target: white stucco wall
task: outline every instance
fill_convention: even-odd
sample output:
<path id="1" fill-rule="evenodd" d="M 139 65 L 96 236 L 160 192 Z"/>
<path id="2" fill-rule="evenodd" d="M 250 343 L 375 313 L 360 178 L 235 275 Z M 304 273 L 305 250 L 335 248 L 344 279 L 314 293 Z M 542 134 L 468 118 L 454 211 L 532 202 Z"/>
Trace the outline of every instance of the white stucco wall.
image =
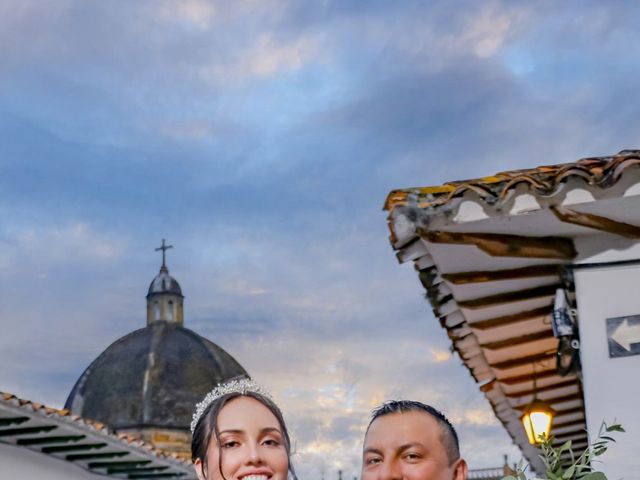
<path id="1" fill-rule="evenodd" d="M 619 421 L 628 432 L 614 435 L 618 440 L 602 458 L 604 463 L 595 464 L 596 468 L 606 473 L 609 479 L 640 479 L 640 456 L 637 451 L 640 444 L 640 355 L 618 358 L 609 358 L 606 323 L 606 318 L 640 314 L 640 265 L 630 266 L 613 266 L 575 270 L 575 279 L 581 342 L 581 359 L 583 371 L 585 404 L 588 430 L 593 441 L 603 420 L 609 423 Z M 598 255 L 589 260 L 597 262 L 639 258 L 640 254 L 637 245 L 630 249 L 619 249 Z"/>
<path id="2" fill-rule="evenodd" d="M 101 475 L 95 475 L 72 464 L 52 457 L 10 444 L 0 443 L 0 479 L 5 480 L 76 480 L 92 479 L 95 480 L 109 478 Z"/>

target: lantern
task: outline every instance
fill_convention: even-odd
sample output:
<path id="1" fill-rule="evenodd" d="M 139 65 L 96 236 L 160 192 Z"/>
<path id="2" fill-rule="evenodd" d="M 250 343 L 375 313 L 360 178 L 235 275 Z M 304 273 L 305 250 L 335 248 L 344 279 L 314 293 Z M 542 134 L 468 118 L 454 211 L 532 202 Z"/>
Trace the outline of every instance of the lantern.
<path id="1" fill-rule="evenodd" d="M 521 418 L 529 441 L 532 444 L 540 443 L 549 436 L 552 420 L 555 413 L 553 409 L 545 402 L 538 400 L 534 396 L 534 400 L 529 404 Z"/>

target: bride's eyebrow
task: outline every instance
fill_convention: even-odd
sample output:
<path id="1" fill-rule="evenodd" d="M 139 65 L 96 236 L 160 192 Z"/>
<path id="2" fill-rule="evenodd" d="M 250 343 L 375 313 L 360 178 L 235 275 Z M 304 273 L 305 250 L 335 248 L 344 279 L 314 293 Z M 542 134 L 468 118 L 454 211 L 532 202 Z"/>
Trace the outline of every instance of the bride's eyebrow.
<path id="1" fill-rule="evenodd" d="M 278 428 L 272 427 L 267 427 L 262 429 L 259 431 L 263 434 L 270 433 L 277 433 L 281 435 L 282 435 L 282 433 Z"/>
<path id="2" fill-rule="evenodd" d="M 240 434 L 244 433 L 244 431 L 240 429 L 229 429 L 225 430 L 218 432 L 218 434 Z"/>

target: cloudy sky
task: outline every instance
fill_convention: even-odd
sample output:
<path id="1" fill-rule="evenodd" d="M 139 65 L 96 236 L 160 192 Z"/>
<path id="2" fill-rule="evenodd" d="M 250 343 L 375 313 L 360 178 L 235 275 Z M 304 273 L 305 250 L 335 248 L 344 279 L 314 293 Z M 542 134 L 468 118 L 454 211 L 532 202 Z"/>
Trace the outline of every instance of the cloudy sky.
<path id="1" fill-rule="evenodd" d="M 381 1 L 167 0 L 78 1 L 2 0 L 0 8 L 0 389 L 60 408 L 81 371 L 114 340 L 145 324 L 145 293 L 161 262 L 154 249 L 163 237 L 176 247 L 168 253 L 168 265 L 185 292 L 185 325 L 221 345 L 276 394 L 289 420 L 297 443 L 296 463 L 302 478 L 335 478 L 340 467 L 348 480 L 358 473 L 361 435 L 372 405 L 390 397 L 412 397 L 440 407 L 458 424 L 465 454 L 474 468 L 501 465 L 503 452 L 516 459 L 517 452 L 458 358 L 448 353 L 449 342 L 432 314 L 411 264 L 399 266 L 390 246 L 383 203 L 389 190 L 486 175 L 497 171 L 564 162 L 640 146 L 638 89 L 640 37 L 638 12 L 620 2 Z"/>

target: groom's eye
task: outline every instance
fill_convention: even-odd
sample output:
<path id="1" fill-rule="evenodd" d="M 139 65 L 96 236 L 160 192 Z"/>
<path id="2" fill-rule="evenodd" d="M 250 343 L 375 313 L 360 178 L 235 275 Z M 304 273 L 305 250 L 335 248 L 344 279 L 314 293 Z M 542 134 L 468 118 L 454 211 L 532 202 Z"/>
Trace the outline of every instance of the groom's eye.
<path id="1" fill-rule="evenodd" d="M 372 465 L 380 463 L 383 460 L 379 457 L 370 457 L 365 460 L 365 464 L 368 465 Z"/>

